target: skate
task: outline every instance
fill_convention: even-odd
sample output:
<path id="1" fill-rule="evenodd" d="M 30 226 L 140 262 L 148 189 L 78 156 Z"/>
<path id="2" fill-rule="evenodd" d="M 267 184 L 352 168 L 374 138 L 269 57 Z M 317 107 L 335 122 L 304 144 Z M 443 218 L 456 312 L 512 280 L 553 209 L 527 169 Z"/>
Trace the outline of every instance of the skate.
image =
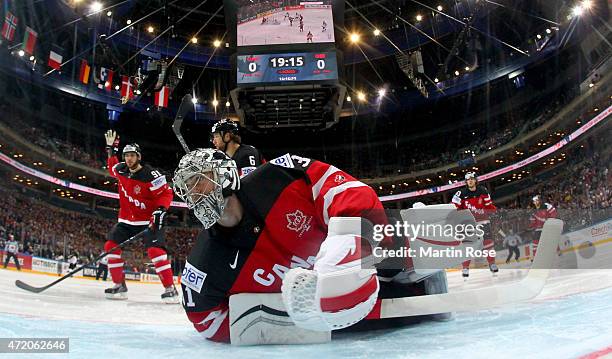
<path id="1" fill-rule="evenodd" d="M 462 271 L 462 277 L 467 280 L 467 279 L 469 276 L 469 268 L 463 268 Z"/>
<path id="2" fill-rule="evenodd" d="M 165 288 L 165 291 L 161 296 L 162 301 L 167 304 L 178 304 L 180 301 L 180 297 L 175 287 L 173 286 Z"/>
<path id="3" fill-rule="evenodd" d="M 498 272 L 499 270 L 496 264 L 495 263 L 491 263 L 490 265 L 489 263 L 489 268 L 493 275 L 495 276 Z"/>
<path id="4" fill-rule="evenodd" d="M 106 299 L 123 300 L 127 299 L 127 291 L 128 291 L 126 286 L 125 283 L 120 283 L 122 284 L 117 284 L 113 287 L 105 290 Z"/>

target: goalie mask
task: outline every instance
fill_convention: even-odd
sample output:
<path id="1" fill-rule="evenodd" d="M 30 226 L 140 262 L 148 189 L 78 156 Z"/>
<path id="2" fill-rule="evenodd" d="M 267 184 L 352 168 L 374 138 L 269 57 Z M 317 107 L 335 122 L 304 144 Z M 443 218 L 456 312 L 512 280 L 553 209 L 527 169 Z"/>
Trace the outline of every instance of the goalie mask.
<path id="1" fill-rule="evenodd" d="M 225 208 L 225 198 L 229 197 L 232 193 L 240 189 L 239 173 L 235 162 L 223 152 L 215 149 L 196 149 L 183 156 L 174 174 L 173 181 L 174 190 L 180 198 L 184 200 L 206 229 L 212 227 L 221 217 Z"/>

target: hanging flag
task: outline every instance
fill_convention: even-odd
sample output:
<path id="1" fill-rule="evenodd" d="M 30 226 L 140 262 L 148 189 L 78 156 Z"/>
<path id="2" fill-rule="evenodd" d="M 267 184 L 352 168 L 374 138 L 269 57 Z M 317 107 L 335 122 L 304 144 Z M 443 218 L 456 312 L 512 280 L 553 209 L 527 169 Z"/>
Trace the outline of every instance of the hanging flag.
<path id="1" fill-rule="evenodd" d="M 121 93 L 121 97 L 126 99 L 126 101 L 132 98 L 133 94 L 131 78 L 128 76 L 123 75 L 122 78 Z"/>
<path id="2" fill-rule="evenodd" d="M 48 66 L 56 70 L 60 70 L 61 64 L 62 64 L 63 56 L 51 50 L 50 53 L 49 57 Z"/>
<path id="3" fill-rule="evenodd" d="M 90 75 L 90 71 L 91 67 L 89 66 L 87 61 L 83 59 L 81 62 L 79 77 L 79 80 L 84 84 L 88 84 Z"/>
<path id="4" fill-rule="evenodd" d="M 33 55 L 38 35 L 36 31 L 35 31 L 29 27 L 26 27 L 23 43 L 22 47 L 25 52 L 30 55 Z"/>
<path id="5" fill-rule="evenodd" d="M 168 105 L 168 100 L 169 90 L 167 86 L 163 86 L 159 92 L 155 92 L 155 98 L 154 102 L 156 106 L 161 107 L 167 107 Z"/>
<path id="6" fill-rule="evenodd" d="M 13 15 L 12 13 L 8 12 L 6 14 L 4 23 L 2 29 L 2 36 L 6 39 L 10 41 L 12 41 L 14 37 L 18 22 L 18 18 Z"/>
<path id="7" fill-rule="evenodd" d="M 103 88 L 107 90 L 107 91 L 111 91 L 112 87 L 113 79 L 114 72 L 112 70 L 102 67 L 101 66 L 100 75 L 100 82 L 98 86 L 99 88 Z"/>

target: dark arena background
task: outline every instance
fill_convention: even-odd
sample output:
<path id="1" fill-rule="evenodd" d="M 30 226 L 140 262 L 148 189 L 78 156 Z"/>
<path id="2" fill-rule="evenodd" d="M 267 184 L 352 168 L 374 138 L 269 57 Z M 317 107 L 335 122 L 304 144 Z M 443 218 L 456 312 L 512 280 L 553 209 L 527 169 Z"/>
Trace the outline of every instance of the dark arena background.
<path id="1" fill-rule="evenodd" d="M 63 356 L 78 358 L 218 358 L 358 357 L 364 358 L 607 358 L 612 356 L 612 177 L 610 170 L 612 93 L 612 2 L 603 0 L 133 0 L 2 0 L 0 50 L 0 357 L 40 356 L 31 340 L 47 341 Z M 293 155 L 334 165 L 373 190 L 384 208 L 391 210 L 455 203 L 472 172 L 497 209 L 487 221 L 498 273 L 483 258 L 472 260 L 469 278 L 458 261 L 445 269 L 449 293 L 499 287 L 523 280 L 531 267 L 540 232 L 533 225 L 546 212 L 563 221 L 563 230 L 544 287 L 530 299 L 504 306 L 476 308 L 457 310 L 452 321 L 414 321 L 390 328 L 335 333 L 326 344 L 242 346 L 209 342 L 205 337 L 221 323 L 192 325 L 184 310 L 192 303 L 191 290 L 181 291 L 179 283 L 203 225 L 176 193 L 165 217 L 165 254 L 154 258 L 146 241 L 135 240 L 121 248 L 129 299 L 122 301 L 106 300 L 104 290 L 111 287 L 115 254 L 99 259 L 119 215 L 121 187 L 108 168 L 105 132 L 116 130 L 119 162 L 125 144 L 139 144 L 142 164 L 150 166 L 172 186 L 173 174 L 185 152 L 172 127 L 176 117 L 183 118 L 180 132 L 190 149 L 213 147 L 212 125 L 227 118 L 238 126 L 241 143 L 257 148 L 269 167 Z M 182 304 L 168 305 L 161 302 L 161 270 L 171 268 Z M 316 225 L 298 210 L 276 225 L 305 232 Z M 82 269 L 42 293 L 34 293 L 15 286 L 16 279 L 42 287 L 83 265 Z M 511 236 L 518 237 L 517 257 L 510 258 Z M 268 275 L 282 277 L 289 268 L 282 265 Z M 165 255 L 170 267 L 157 263 Z M 324 195 L 325 207 L 335 197 Z M 125 180 L 139 177 L 128 171 Z"/>

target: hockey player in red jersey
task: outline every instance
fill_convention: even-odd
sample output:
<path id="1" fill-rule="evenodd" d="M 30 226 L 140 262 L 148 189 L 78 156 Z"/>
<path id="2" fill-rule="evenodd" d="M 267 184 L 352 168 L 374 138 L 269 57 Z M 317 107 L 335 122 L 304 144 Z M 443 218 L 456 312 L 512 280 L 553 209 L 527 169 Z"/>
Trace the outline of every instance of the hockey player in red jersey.
<path id="1" fill-rule="evenodd" d="M 232 159 L 236 162 L 241 178 L 252 172 L 259 166 L 266 162 L 259 150 L 254 147 L 249 145 L 243 144 L 241 138 L 237 123 L 229 119 L 222 119 L 213 125 L 211 130 L 212 142 L 215 148 L 224 152 Z"/>
<path id="2" fill-rule="evenodd" d="M 484 233 L 483 249 L 488 250 L 493 249 L 494 243 L 491 235 L 490 220 L 489 218 L 497 209 L 493 203 L 487 189 L 483 186 L 479 186 L 475 172 L 468 172 L 465 176 L 466 185 L 465 189 L 456 192 L 452 201 L 458 209 L 468 209 L 474 216 L 477 224 L 483 226 Z M 498 268 L 495 262 L 495 258 L 489 255 L 487 259 L 491 273 L 498 273 Z M 462 276 L 465 278 L 469 277 L 469 268 L 471 261 L 468 260 L 463 263 Z"/>
<path id="3" fill-rule="evenodd" d="M 173 190 L 167 185 L 165 176 L 149 166 L 141 164 L 141 154 L 140 147 L 136 144 L 127 144 L 122 151 L 124 162 L 120 162 L 115 155 L 118 149 L 118 138 L 114 131 L 110 130 L 105 133 L 108 156 L 107 164 L 109 173 L 118 180 L 118 187 L 120 206 L 118 221 L 109 233 L 104 248 L 106 252 L 138 233 L 145 230 L 144 241 L 148 256 L 154 264 L 157 273 L 165 289 L 161 299 L 167 303 L 179 303 L 178 293 L 173 283 L 173 275 L 170 262 L 164 247 L 164 234 L 165 216 L 173 198 Z M 114 286 L 104 291 L 108 299 L 127 299 L 127 287 L 125 283 L 124 268 L 121 249 L 116 249 L 108 255 L 108 267 L 111 273 Z"/>
<path id="4" fill-rule="evenodd" d="M 558 214 L 556 208 L 549 203 L 543 203 L 540 195 L 537 195 L 532 198 L 532 200 L 535 210 L 532 214 L 529 220 L 529 229 L 533 232 L 532 245 L 532 262 L 536 254 L 541 232 L 543 227 L 546 220 L 550 218 L 558 218 Z"/>
<path id="5" fill-rule="evenodd" d="M 318 331 L 327 331 L 348 327 L 367 317 L 375 320 L 380 314 L 379 289 L 386 287 L 388 283 L 379 282 L 376 270 L 362 265 L 362 251 L 368 251 L 360 242 L 362 216 L 374 223 L 386 223 L 387 219 L 376 193 L 368 186 L 333 166 L 319 161 L 288 154 L 267 162 L 250 175 L 240 179 L 235 162 L 221 151 L 210 149 L 197 149 L 182 157 L 173 179 L 175 191 L 187 204 L 204 226 L 189 256 L 181 278 L 184 310 L 197 331 L 209 340 L 225 342 L 230 341 L 229 296 L 240 293 L 281 293 L 286 313 L 297 327 Z M 443 279 L 439 288 L 447 288 L 445 274 L 441 271 Z M 255 304 L 253 311 L 262 307 Z"/>

